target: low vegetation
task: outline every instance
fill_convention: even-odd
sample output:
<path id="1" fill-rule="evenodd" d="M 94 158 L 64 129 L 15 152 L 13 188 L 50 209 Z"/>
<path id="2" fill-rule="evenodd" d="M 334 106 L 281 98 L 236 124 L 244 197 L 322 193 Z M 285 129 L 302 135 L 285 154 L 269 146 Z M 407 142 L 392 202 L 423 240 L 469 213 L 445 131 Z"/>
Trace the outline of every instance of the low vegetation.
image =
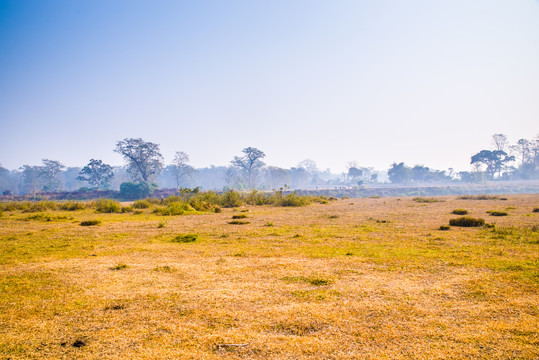
<path id="1" fill-rule="evenodd" d="M 485 220 L 480 218 L 476 218 L 464 216 L 459 218 L 452 219 L 448 222 L 451 226 L 464 227 L 477 227 L 484 226 L 485 224 Z"/>
<path id="2" fill-rule="evenodd" d="M 101 224 L 101 220 L 85 220 L 87 221 L 83 221 L 79 224 L 82 226 L 95 226 Z"/>
<path id="3" fill-rule="evenodd" d="M 452 212 L 452 214 L 459 215 L 464 215 L 468 214 L 468 211 L 465 209 L 454 209 Z"/>
<path id="4" fill-rule="evenodd" d="M 412 199 L 414 202 L 421 203 L 433 203 L 442 202 L 445 200 L 434 198 L 428 198 L 420 197 L 416 197 Z"/>
<path id="5" fill-rule="evenodd" d="M 492 216 L 507 216 L 508 214 L 508 213 L 504 211 L 490 210 L 486 212 Z"/>
<path id="6" fill-rule="evenodd" d="M 77 210 L 61 209 L 61 203 L 35 206 L 46 211 L 22 212 L 30 206 L 3 208 L 0 224 L 0 358 L 11 359 L 301 359 L 499 359 L 537 359 L 539 284 L 539 228 L 536 215 L 529 212 L 539 203 L 539 195 L 512 195 L 502 208 L 490 202 L 464 202 L 451 196 L 434 205 L 419 206 L 407 198 L 396 198 L 310 201 L 310 206 L 288 207 L 249 204 L 242 200 L 240 207 L 228 208 L 221 201 L 226 195 L 197 193 L 169 199 L 146 199 L 150 206 L 128 212 L 98 213 L 94 202 L 82 203 L 87 207 Z M 491 224 L 475 227 L 441 225 L 460 217 L 451 211 L 464 207 L 473 217 L 494 209 L 510 211 L 510 216 L 492 217 Z M 190 205 L 182 216 L 163 216 L 153 210 L 175 206 Z M 100 220 L 102 225 L 86 228 L 80 223 Z M 252 222 L 229 226 L 228 221 L 248 222 Z M 239 214 L 248 218 L 230 219 Z"/>
<path id="7" fill-rule="evenodd" d="M 496 195 L 462 195 L 464 196 L 459 196 L 458 199 L 465 200 L 501 200 L 502 198 Z M 503 198 L 504 199 L 506 200 L 507 199 Z"/>

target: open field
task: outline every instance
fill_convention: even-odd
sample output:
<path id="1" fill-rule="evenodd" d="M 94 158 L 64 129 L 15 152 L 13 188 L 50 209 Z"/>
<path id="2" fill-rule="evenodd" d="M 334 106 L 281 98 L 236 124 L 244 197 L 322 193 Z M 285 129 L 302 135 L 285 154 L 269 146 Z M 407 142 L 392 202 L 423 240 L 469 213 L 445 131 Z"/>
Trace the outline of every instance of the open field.
<path id="1" fill-rule="evenodd" d="M 506 201 L 498 198 L 484 200 L 462 199 L 452 196 L 431 199 L 387 198 L 345 199 L 301 207 L 249 206 L 212 213 L 162 217 L 144 208 L 137 214 L 97 214 L 94 209 L 41 213 L 3 212 L 0 217 L 0 357 L 4 359 L 205 359 L 531 359 L 539 359 L 539 213 L 532 211 L 539 206 L 539 195 L 508 195 Z M 460 215 L 451 214 L 454 209 L 468 210 L 468 216 L 483 218 L 490 227 L 438 229 Z M 80 226 L 81 221 L 101 220 L 96 226 Z M 493 216 L 486 211 L 506 212 L 508 216 Z M 181 237 L 192 233 L 198 237 Z"/>

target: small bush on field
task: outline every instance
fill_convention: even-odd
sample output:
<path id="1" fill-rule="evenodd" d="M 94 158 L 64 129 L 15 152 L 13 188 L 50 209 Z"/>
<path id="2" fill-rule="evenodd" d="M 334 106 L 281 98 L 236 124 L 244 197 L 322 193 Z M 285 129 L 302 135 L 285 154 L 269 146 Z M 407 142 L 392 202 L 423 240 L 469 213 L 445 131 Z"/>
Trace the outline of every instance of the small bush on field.
<path id="1" fill-rule="evenodd" d="M 128 268 L 128 265 L 127 265 L 123 263 L 122 263 L 120 264 L 119 264 L 115 266 L 108 268 L 111 270 L 115 271 L 122 270 Z"/>
<path id="2" fill-rule="evenodd" d="M 464 227 L 479 227 L 484 225 L 485 223 L 484 219 L 468 217 L 459 217 L 461 218 L 452 219 L 450 220 L 450 224 L 451 226 Z"/>
<path id="3" fill-rule="evenodd" d="M 301 206 L 305 206 L 310 204 L 310 198 L 305 196 L 301 196 L 295 193 L 294 193 L 283 196 L 280 200 L 275 203 L 275 205 L 286 207 Z"/>
<path id="4" fill-rule="evenodd" d="M 445 225 L 441 225 L 439 229 L 440 230 L 445 231 L 450 230 L 450 226 Z"/>
<path id="5" fill-rule="evenodd" d="M 491 195 L 463 195 L 465 196 L 460 196 L 456 199 L 467 200 L 494 200 L 501 199 L 497 196 Z"/>
<path id="6" fill-rule="evenodd" d="M 133 208 L 131 206 L 127 206 L 125 207 L 121 207 L 121 213 L 126 213 L 133 212 Z"/>
<path id="7" fill-rule="evenodd" d="M 100 199 L 94 202 L 94 206 L 96 207 L 96 211 L 100 213 L 120 213 L 121 211 L 121 207 L 119 202 L 109 199 Z"/>
<path id="8" fill-rule="evenodd" d="M 459 215 L 464 215 L 468 214 L 468 211 L 464 209 L 456 209 L 452 211 L 452 214 Z"/>
<path id="9" fill-rule="evenodd" d="M 251 222 L 239 220 L 231 220 L 233 221 L 229 221 L 228 224 L 237 225 L 243 225 L 248 224 Z"/>
<path id="10" fill-rule="evenodd" d="M 266 222 L 265 226 L 269 227 L 273 227 L 274 225 L 274 223 L 272 222 Z"/>
<path id="11" fill-rule="evenodd" d="M 177 202 L 173 202 L 165 206 L 161 206 L 153 210 L 153 213 L 164 216 L 173 216 L 182 215 L 186 212 L 189 211 L 194 211 L 194 210 L 189 204 L 185 203 Z"/>
<path id="12" fill-rule="evenodd" d="M 245 202 L 250 205 L 262 205 L 269 204 L 271 201 L 271 197 L 266 196 L 265 194 L 261 193 L 256 190 L 253 190 L 245 196 Z"/>
<path id="13" fill-rule="evenodd" d="M 198 235 L 196 234 L 184 234 L 182 235 L 178 235 L 172 239 L 172 242 L 185 243 L 194 242 L 198 240 Z"/>
<path id="14" fill-rule="evenodd" d="M 143 211 L 141 210 L 135 210 L 134 212 L 133 210 L 133 215 L 139 215 L 143 214 Z"/>
<path id="15" fill-rule="evenodd" d="M 444 202 L 444 200 L 437 199 L 431 198 L 416 197 L 412 199 L 414 202 L 421 203 L 429 203 Z"/>
<path id="16" fill-rule="evenodd" d="M 238 214 L 240 215 L 234 215 L 233 214 L 232 219 L 242 219 L 247 218 L 247 215 L 243 214 Z"/>
<path id="17" fill-rule="evenodd" d="M 222 206 L 228 208 L 241 206 L 243 204 L 243 200 L 240 194 L 237 192 L 233 190 L 228 190 L 230 191 L 225 192 L 222 197 Z"/>
<path id="18" fill-rule="evenodd" d="M 222 209 L 218 207 L 215 207 L 214 210 L 215 213 L 221 213 L 222 211 Z"/>
<path id="19" fill-rule="evenodd" d="M 531 211 L 535 213 L 539 213 L 539 208 L 535 208 Z"/>
<path id="20" fill-rule="evenodd" d="M 80 226 L 95 226 L 101 224 L 101 221 L 99 220 L 89 220 L 85 221 L 82 221 L 80 224 Z"/>
<path id="21" fill-rule="evenodd" d="M 137 200 L 133 203 L 132 207 L 135 209 L 144 209 L 149 208 L 151 204 L 150 203 L 148 200 Z"/>
<path id="22" fill-rule="evenodd" d="M 59 207 L 61 210 L 72 211 L 82 210 L 86 209 L 86 204 L 81 202 L 69 201 L 67 202 L 61 203 L 60 202 Z"/>
<path id="23" fill-rule="evenodd" d="M 50 201 L 41 201 L 37 202 L 22 202 L 18 210 L 23 210 L 21 211 L 25 213 L 36 212 L 41 212 L 49 210 L 55 210 L 58 208 L 58 204 L 56 202 Z"/>
<path id="24" fill-rule="evenodd" d="M 164 228 L 166 224 L 166 223 L 162 221 L 158 223 L 158 228 Z"/>
<path id="25" fill-rule="evenodd" d="M 507 212 L 501 211 L 495 211 L 491 210 L 486 212 L 492 216 L 507 216 L 508 214 Z"/>

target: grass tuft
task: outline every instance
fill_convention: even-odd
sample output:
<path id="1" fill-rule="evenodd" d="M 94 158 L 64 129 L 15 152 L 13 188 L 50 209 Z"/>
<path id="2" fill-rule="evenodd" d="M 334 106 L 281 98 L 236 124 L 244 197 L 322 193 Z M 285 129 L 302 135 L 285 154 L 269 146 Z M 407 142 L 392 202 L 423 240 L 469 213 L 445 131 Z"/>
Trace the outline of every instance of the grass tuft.
<path id="1" fill-rule="evenodd" d="M 484 225 L 485 224 L 485 220 L 480 218 L 464 217 L 459 217 L 461 218 L 451 219 L 450 222 L 449 222 L 451 226 L 464 227 L 479 227 Z"/>

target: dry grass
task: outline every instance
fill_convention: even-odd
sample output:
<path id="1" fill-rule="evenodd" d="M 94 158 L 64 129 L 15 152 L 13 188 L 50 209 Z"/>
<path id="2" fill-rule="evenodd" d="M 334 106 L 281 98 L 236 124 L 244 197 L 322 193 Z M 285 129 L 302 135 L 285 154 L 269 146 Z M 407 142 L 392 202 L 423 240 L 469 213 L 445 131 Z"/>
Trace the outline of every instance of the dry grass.
<path id="1" fill-rule="evenodd" d="M 417 203 L 410 198 L 351 199 L 300 207 L 249 206 L 249 224 L 234 226 L 227 224 L 234 212 L 228 208 L 219 213 L 167 217 L 166 227 L 157 226 L 163 218 L 144 208 L 140 214 L 97 214 L 91 209 L 68 211 L 56 210 L 43 219 L 28 220 L 28 215 L 19 211 L 5 211 L 0 219 L 0 358 L 11 359 L 325 359 L 479 359 L 504 358 L 535 359 L 539 357 L 539 214 L 529 212 L 539 201 L 539 195 L 511 196 L 505 201 L 492 199 L 488 202 L 442 197 L 440 202 Z M 512 206 L 511 216 L 490 218 L 496 227 L 438 229 L 453 217 L 451 210 L 466 207 L 470 216 L 479 217 L 494 206 Z M 180 234 L 197 234 L 197 242 L 170 241 Z M 80 222 L 100 219 L 101 226 L 83 227 Z"/>

